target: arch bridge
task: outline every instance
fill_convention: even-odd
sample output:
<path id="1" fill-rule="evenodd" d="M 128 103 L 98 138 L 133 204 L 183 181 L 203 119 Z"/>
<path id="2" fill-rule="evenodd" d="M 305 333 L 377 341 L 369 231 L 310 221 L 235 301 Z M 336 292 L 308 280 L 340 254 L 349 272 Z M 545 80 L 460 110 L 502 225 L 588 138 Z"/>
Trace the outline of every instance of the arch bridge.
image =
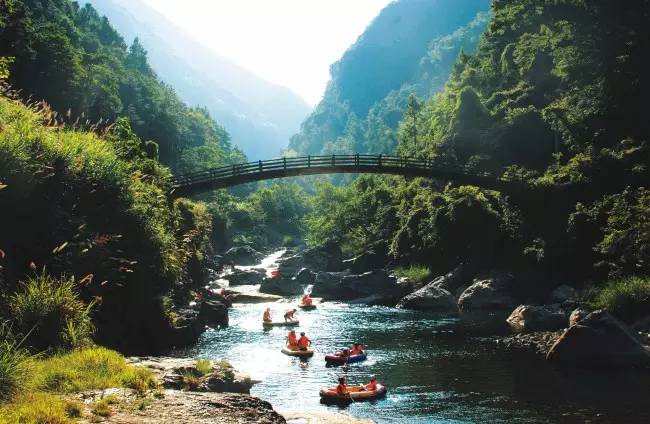
<path id="1" fill-rule="evenodd" d="M 492 190 L 505 192 L 512 191 L 516 183 L 494 174 L 472 170 L 460 165 L 424 158 L 397 156 L 353 154 L 355 155 L 310 156 L 274 159 L 230 165 L 212 169 L 174 176 L 172 180 L 173 194 L 177 197 L 181 197 L 252 182 L 289 177 L 321 174 L 344 173 L 364 173 L 387 174 L 447 180 L 462 184 L 473 185 Z"/>

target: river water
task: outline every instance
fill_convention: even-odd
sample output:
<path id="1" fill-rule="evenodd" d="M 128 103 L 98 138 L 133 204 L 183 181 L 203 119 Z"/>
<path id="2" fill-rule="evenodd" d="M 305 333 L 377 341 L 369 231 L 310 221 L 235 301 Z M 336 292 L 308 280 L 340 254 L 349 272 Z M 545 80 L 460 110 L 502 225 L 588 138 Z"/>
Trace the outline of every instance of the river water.
<path id="1" fill-rule="evenodd" d="M 355 417 L 372 419 L 379 423 L 571 423 L 579 422 L 608 423 L 650 423 L 650 378 L 645 374 L 561 369 L 531 355 L 504 352 L 492 341 L 495 334 L 507 334 L 503 316 L 483 315 L 444 316 L 432 313 L 329 302 L 321 304 L 316 311 L 299 311 L 300 327 L 313 341 L 316 354 L 307 360 L 289 357 L 280 352 L 288 330 L 280 328 L 262 330 L 261 317 L 266 306 L 272 307 L 275 319 L 281 319 L 283 312 L 297 302 L 293 298 L 278 303 L 235 305 L 230 312 L 230 328 L 206 332 L 195 347 L 184 354 L 214 359 L 226 358 L 238 369 L 261 381 L 250 393 L 268 401 L 278 410 L 316 410 L 343 411 Z M 388 387 L 387 398 L 371 402 L 358 402 L 344 407 L 320 405 L 318 392 L 321 387 L 334 386 L 338 377 L 345 375 L 352 384 L 365 383 L 373 374 Z M 368 346 L 368 361 L 350 365 L 348 369 L 325 366 L 324 356 L 356 341 Z M 257 288 L 250 286 L 243 289 L 253 291 Z M 271 266 L 272 261 L 267 260 L 264 265 Z"/>

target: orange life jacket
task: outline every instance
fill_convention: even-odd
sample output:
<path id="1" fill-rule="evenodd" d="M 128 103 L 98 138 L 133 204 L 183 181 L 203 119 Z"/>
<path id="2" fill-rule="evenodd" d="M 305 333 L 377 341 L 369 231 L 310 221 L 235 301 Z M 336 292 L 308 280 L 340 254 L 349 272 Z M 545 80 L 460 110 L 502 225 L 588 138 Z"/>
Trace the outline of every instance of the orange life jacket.
<path id="1" fill-rule="evenodd" d="M 355 348 L 353 347 L 350 352 L 350 355 L 356 355 L 364 353 L 361 347 Z"/>
<path id="2" fill-rule="evenodd" d="M 272 320 L 270 311 L 265 311 L 264 313 L 263 320 L 266 321 L 270 321 Z"/>
<path id="3" fill-rule="evenodd" d="M 310 340 L 305 336 L 302 336 L 298 341 L 298 346 L 301 348 L 307 348 L 309 345 Z"/>
<path id="4" fill-rule="evenodd" d="M 312 299 L 308 296 L 304 296 L 302 302 L 304 305 L 311 305 L 312 303 Z"/>
<path id="5" fill-rule="evenodd" d="M 295 334 L 289 333 L 288 340 L 288 345 L 294 347 L 298 345 L 297 337 Z"/>
<path id="6" fill-rule="evenodd" d="M 344 395 L 348 394 L 348 390 L 346 385 L 341 383 L 337 385 L 336 390 L 336 391 L 338 395 Z"/>

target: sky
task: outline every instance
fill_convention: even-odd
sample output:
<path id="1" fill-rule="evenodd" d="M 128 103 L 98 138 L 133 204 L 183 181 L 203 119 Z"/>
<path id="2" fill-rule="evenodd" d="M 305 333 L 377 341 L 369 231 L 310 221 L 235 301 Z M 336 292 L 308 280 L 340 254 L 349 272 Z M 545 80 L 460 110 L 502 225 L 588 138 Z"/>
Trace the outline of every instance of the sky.
<path id="1" fill-rule="evenodd" d="M 289 88 L 313 106 L 321 99 L 329 77 L 329 66 L 340 58 L 347 48 L 354 43 L 374 17 L 392 0 L 144 0 L 148 4 L 191 35 L 199 42 L 267 80 Z"/>

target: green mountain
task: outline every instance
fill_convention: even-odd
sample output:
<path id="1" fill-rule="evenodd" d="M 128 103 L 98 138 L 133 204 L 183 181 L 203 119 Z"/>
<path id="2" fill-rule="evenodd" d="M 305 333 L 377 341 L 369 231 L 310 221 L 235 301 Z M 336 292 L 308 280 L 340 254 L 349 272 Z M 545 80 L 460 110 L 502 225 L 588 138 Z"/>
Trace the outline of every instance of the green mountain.
<path id="1" fill-rule="evenodd" d="M 103 14 L 107 16 L 116 29 L 129 41 L 137 38 L 147 50 L 152 68 L 168 83 L 172 85 L 182 99 L 189 104 L 204 106 L 225 128 L 232 135 L 235 145 L 242 149 L 251 160 L 274 158 L 285 148 L 289 139 L 299 128 L 300 124 L 312 109 L 298 96 L 286 88 L 268 82 L 213 52 L 196 41 L 141 0 L 87 0 Z"/>
<path id="2" fill-rule="evenodd" d="M 488 171 L 521 183 L 521 191 L 510 196 L 473 187 L 458 187 L 417 179 L 362 177 L 346 188 L 321 187 L 307 225 L 311 242 L 337 241 L 353 255 L 373 246 L 405 264 L 421 264 L 441 274 L 462 263 L 477 271 L 499 268 L 512 270 L 523 279 L 521 289 L 530 295 L 565 282 L 581 284 L 650 273 L 650 195 L 646 187 L 650 177 L 650 123 L 644 116 L 650 88 L 648 73 L 650 45 L 650 3 L 644 0 L 626 2 L 565 0 L 495 0 L 488 27 L 475 54 L 461 54 L 442 93 L 409 108 L 400 125 L 399 152 L 454 161 L 476 171 Z M 371 67 L 358 71 L 371 73 Z"/>
<path id="3" fill-rule="evenodd" d="M 172 88 L 160 80 L 149 64 L 146 50 L 136 39 L 129 47 L 105 17 L 101 17 L 93 7 L 88 4 L 82 7 L 68 0 L 26 1 L 12 0 L 4 2 L 0 12 L 0 56 L 9 58 L 9 82 L 12 88 L 20 91 L 22 97 L 39 101 L 44 98 L 55 112 L 51 117 L 58 124 L 85 128 L 106 129 L 120 117 L 127 117 L 134 132 L 142 139 L 156 142 L 161 162 L 176 169 L 187 170 L 207 167 L 241 161 L 244 157 L 240 151 L 232 146 L 228 133 L 213 120 L 205 108 L 189 107 L 180 99 Z"/>
<path id="4" fill-rule="evenodd" d="M 396 130 L 411 93 L 421 96 L 428 96 L 442 89 L 460 50 L 473 51 L 487 23 L 490 2 L 486 0 L 460 0 L 451 2 L 442 0 L 401 0 L 388 5 L 370 25 L 357 41 L 331 69 L 331 78 L 322 101 L 302 125 L 300 132 L 291 138 L 289 150 L 298 154 L 324 154 L 354 152 L 392 152 L 397 145 Z"/>

